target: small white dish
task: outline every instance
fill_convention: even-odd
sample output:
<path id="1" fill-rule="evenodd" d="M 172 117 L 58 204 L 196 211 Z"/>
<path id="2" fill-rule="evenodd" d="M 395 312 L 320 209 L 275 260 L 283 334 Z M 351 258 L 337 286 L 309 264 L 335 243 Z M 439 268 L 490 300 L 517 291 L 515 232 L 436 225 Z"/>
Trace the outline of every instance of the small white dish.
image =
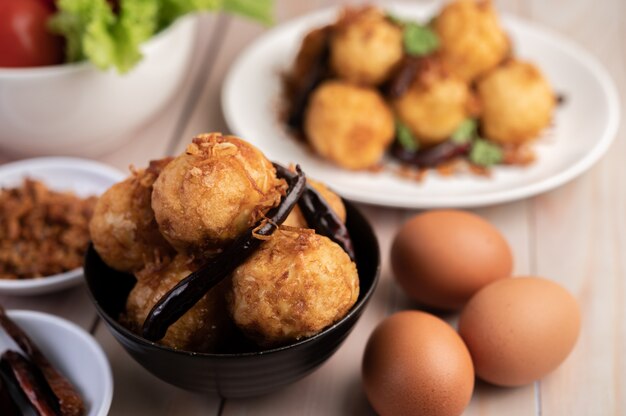
<path id="1" fill-rule="evenodd" d="M 113 184 L 124 179 L 125 175 L 118 170 L 100 163 L 83 159 L 62 157 L 45 157 L 24 160 L 0 165 L 0 188 L 10 188 L 20 186 L 25 177 L 40 180 L 50 189 L 57 191 L 70 191 L 81 197 L 101 194 Z M 81 267 L 67 272 L 41 278 L 14 280 L 0 279 L 0 293 L 15 295 L 36 295 L 61 290 L 79 284 L 82 280 L 83 272 Z"/>
<path id="2" fill-rule="evenodd" d="M 291 137 L 278 119 L 277 103 L 280 97 L 280 74 L 290 67 L 304 35 L 312 29 L 334 21 L 340 8 L 332 8 L 304 16 L 277 27 L 259 38 L 242 53 L 231 68 L 222 89 L 222 106 L 226 121 L 232 131 L 256 145 L 273 160 L 283 163 L 299 163 L 307 174 L 326 183 L 343 196 L 354 201 L 386 206 L 411 208 L 474 207 L 511 201 L 535 195 L 563 185 L 588 169 L 606 152 L 615 136 L 619 122 L 620 106 L 615 86 L 604 68 L 588 53 L 562 36 L 515 17 L 503 15 L 502 21 L 506 31 L 510 34 L 517 56 L 535 63 L 547 77 L 557 92 L 566 96 L 565 104 L 557 108 L 553 128 L 536 143 L 537 161 L 529 167 L 495 167 L 489 179 L 467 173 L 444 178 L 431 171 L 422 183 L 408 180 L 390 172 L 354 172 L 339 168 L 315 155 L 303 145 Z M 383 7 L 398 16 L 423 21 L 436 12 L 439 4 L 400 3 Z"/>
<path id="3" fill-rule="evenodd" d="M 86 406 L 87 411 L 86 416 L 106 416 L 111 405 L 113 393 L 113 376 L 105 354 L 94 338 L 81 328 L 67 320 L 44 313 L 24 310 L 11 310 L 6 313 L 32 340 L 41 350 L 54 367 L 62 373 L 78 390 Z M 9 349 L 21 352 L 19 348 L 9 336 L 0 328 L 0 354 Z"/>

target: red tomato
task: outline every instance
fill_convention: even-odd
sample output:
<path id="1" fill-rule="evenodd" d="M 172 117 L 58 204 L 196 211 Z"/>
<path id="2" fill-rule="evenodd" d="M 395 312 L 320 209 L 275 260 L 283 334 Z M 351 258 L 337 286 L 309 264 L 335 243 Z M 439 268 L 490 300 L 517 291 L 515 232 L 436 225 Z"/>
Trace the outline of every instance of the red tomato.
<path id="1" fill-rule="evenodd" d="M 26 67 L 58 64 L 63 62 L 63 46 L 62 39 L 48 32 L 45 24 L 53 12 L 40 0 L 0 0 L 0 67 Z"/>

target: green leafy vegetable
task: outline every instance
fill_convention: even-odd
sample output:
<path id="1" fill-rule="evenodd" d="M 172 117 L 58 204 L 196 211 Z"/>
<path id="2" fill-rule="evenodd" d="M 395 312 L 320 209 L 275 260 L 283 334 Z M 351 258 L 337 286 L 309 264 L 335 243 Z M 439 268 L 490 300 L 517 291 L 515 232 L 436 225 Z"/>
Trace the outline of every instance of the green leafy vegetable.
<path id="1" fill-rule="evenodd" d="M 435 51 L 439 46 L 439 39 L 435 32 L 430 28 L 426 26 L 410 22 L 412 23 L 405 23 L 403 33 L 403 38 L 404 48 L 407 54 L 415 56 L 422 56 L 427 55 Z"/>
<path id="2" fill-rule="evenodd" d="M 466 143 L 470 141 L 476 137 L 477 129 L 477 123 L 475 119 L 469 118 L 461 122 L 457 128 L 452 134 L 450 138 L 454 143 L 461 144 Z"/>
<path id="3" fill-rule="evenodd" d="M 419 147 L 418 142 L 410 130 L 408 126 L 401 122 L 396 119 L 396 138 L 399 143 L 405 150 L 413 152 L 417 151 Z"/>
<path id="4" fill-rule="evenodd" d="M 223 0 L 223 9 L 227 12 L 244 16 L 258 21 L 267 25 L 273 24 L 274 21 L 272 13 L 273 0 Z"/>
<path id="5" fill-rule="evenodd" d="M 196 12 L 221 10 L 246 16 L 268 24 L 272 22 L 271 10 L 274 0 L 120 0 L 119 9 L 117 13 L 112 10 L 110 3 L 106 0 L 58 0 L 57 5 L 59 10 L 49 21 L 50 30 L 65 37 L 68 63 L 87 59 L 103 70 L 114 66 L 120 73 L 129 72 L 141 59 L 140 45 L 184 15 Z"/>
<path id="6" fill-rule="evenodd" d="M 503 152 L 500 146 L 483 139 L 476 139 L 474 142 L 470 151 L 469 158 L 472 163 L 479 166 L 488 167 L 500 163 L 503 159 Z"/>
<path id="7" fill-rule="evenodd" d="M 407 54 L 415 56 L 423 56 L 431 53 L 438 49 L 440 43 L 437 35 L 431 28 L 433 20 L 426 25 L 422 25 L 417 23 L 406 20 L 392 14 L 387 14 L 386 16 L 389 21 L 403 29 L 403 42 L 404 48 Z"/>

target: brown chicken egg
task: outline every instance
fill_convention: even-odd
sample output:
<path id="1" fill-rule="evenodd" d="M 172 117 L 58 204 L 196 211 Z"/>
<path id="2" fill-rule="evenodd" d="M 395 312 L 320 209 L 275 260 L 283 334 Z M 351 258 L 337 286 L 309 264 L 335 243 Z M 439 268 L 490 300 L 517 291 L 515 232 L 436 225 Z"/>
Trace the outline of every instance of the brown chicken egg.
<path id="1" fill-rule="evenodd" d="M 477 215 L 467 212 L 451 210 L 428 211 L 416 216 L 403 225 L 396 236 L 391 249 L 391 263 L 397 281 L 409 297 L 416 301 L 432 307 L 443 309 L 456 309 L 462 307 L 475 292 L 490 282 L 510 276 L 513 265 L 513 258 L 509 245 L 497 229 Z"/>
<path id="2" fill-rule="evenodd" d="M 558 367 L 565 359 L 574 347 L 580 330 L 580 312 L 575 298 L 561 286 L 549 280 L 536 277 L 520 277 L 497 281 L 480 290 L 468 303 L 460 316 L 459 331 L 471 354 L 478 377 L 491 383 L 504 386 L 517 386 L 527 384 L 541 378 Z"/>
<path id="3" fill-rule="evenodd" d="M 419 311 L 403 311 L 395 314 L 383 321 L 370 336 L 365 350 L 362 369 L 363 383 L 366 394 L 372 406 L 382 416 L 427 415 L 447 416 L 460 415 L 470 401 L 474 384 L 474 372 L 470 355 L 462 340 L 450 325 L 435 316 Z"/>

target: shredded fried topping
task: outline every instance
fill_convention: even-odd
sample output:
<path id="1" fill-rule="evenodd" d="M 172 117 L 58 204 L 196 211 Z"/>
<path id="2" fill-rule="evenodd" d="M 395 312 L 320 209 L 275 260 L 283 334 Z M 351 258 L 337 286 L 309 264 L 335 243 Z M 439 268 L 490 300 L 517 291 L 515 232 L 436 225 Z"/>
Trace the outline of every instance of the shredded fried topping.
<path id="1" fill-rule="evenodd" d="M 47 276 L 71 270 L 80 267 L 89 242 L 88 224 L 93 212 L 97 198 L 93 197 L 82 199 L 71 193 L 55 192 L 50 190 L 41 182 L 26 178 L 20 188 L 0 189 L 0 279 L 23 279 Z"/>

